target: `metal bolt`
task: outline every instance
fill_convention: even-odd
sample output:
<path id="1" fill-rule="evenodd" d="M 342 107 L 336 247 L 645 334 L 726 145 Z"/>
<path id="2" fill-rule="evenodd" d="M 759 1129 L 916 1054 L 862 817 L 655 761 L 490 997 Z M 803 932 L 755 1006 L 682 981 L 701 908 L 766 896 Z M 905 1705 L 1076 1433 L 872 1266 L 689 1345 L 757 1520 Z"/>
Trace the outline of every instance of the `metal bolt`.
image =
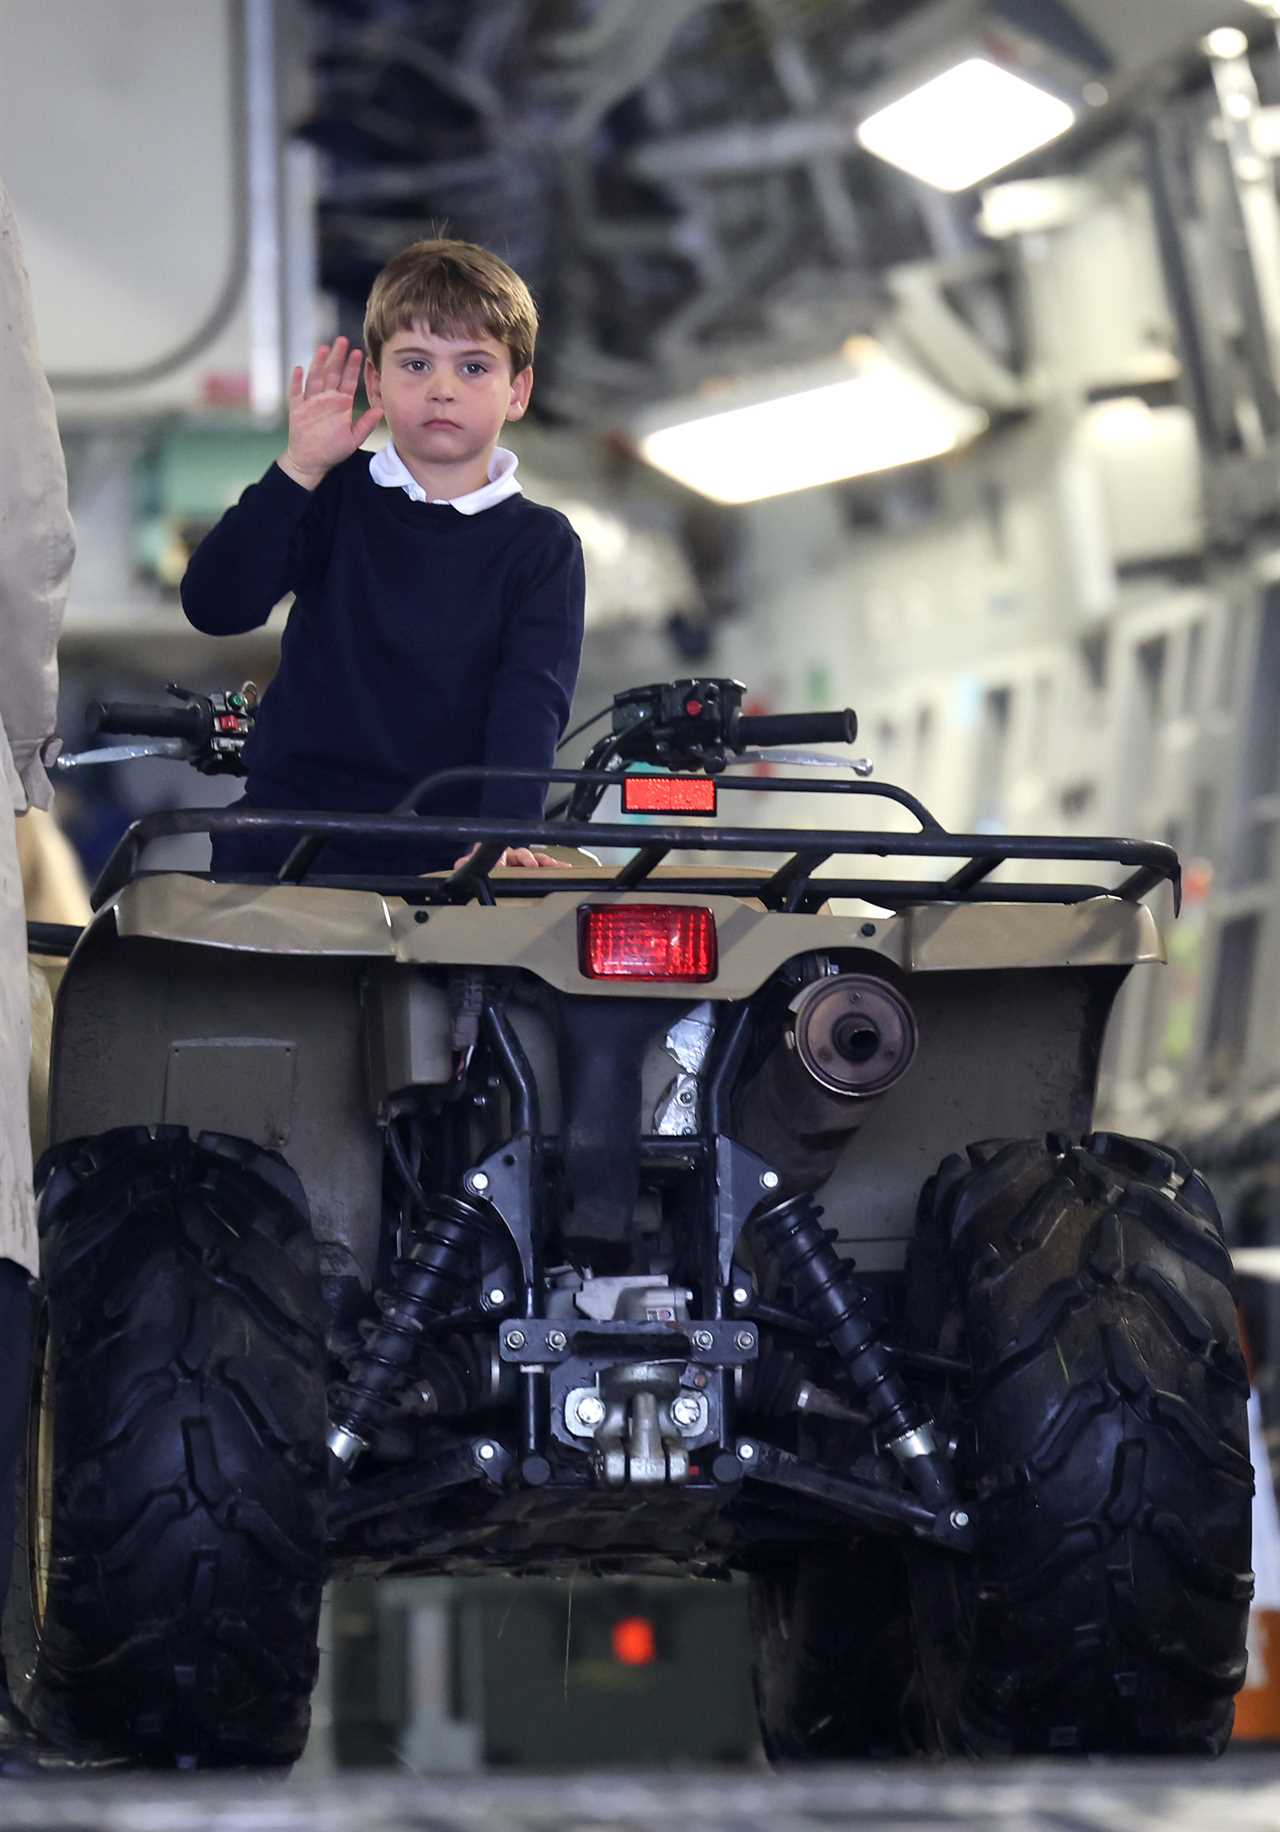
<path id="1" fill-rule="evenodd" d="M 548 1347 L 553 1351 L 558 1352 L 563 1351 L 567 1345 L 567 1335 L 563 1330 L 554 1329 L 549 1331 L 546 1338 Z"/>
<path id="2" fill-rule="evenodd" d="M 680 1089 L 677 1095 L 677 1103 L 688 1106 L 693 1104 L 694 1098 L 694 1092 L 691 1088 L 687 1088 Z"/>
<path id="3" fill-rule="evenodd" d="M 671 1416 L 674 1423 L 683 1430 L 696 1428 L 700 1424 L 703 1414 L 702 1403 L 693 1395 L 680 1395 L 671 1402 Z"/>
<path id="4" fill-rule="evenodd" d="M 710 1350 L 714 1344 L 714 1334 L 708 1329 L 697 1329 L 692 1336 L 692 1340 L 694 1347 L 701 1351 Z"/>
<path id="5" fill-rule="evenodd" d="M 482 1442 L 477 1448 L 477 1455 L 481 1461 L 488 1462 L 493 1460 L 496 1455 L 496 1447 L 491 1442 Z"/>
<path id="6" fill-rule="evenodd" d="M 735 1336 L 735 1346 L 741 1351 L 747 1351 L 755 1347 L 755 1338 L 753 1332 L 748 1330 L 741 1330 Z"/>
<path id="7" fill-rule="evenodd" d="M 468 1173 L 464 1180 L 465 1186 L 472 1194 L 482 1194 L 488 1189 L 490 1180 L 487 1173 L 478 1170 Z"/>
<path id="8" fill-rule="evenodd" d="M 512 1329 L 505 1335 L 505 1345 L 514 1352 L 524 1348 L 526 1341 L 526 1337 L 524 1331 L 517 1329 Z"/>
<path id="9" fill-rule="evenodd" d="M 965 1529 L 970 1523 L 970 1516 L 964 1509 L 954 1509 L 950 1515 L 950 1524 L 957 1529 Z"/>
<path id="10" fill-rule="evenodd" d="M 767 1191 L 775 1190 L 779 1186 L 780 1180 L 779 1174 L 772 1170 L 765 1170 L 760 1177 L 760 1186 Z"/>
<path id="11" fill-rule="evenodd" d="M 732 1292 L 732 1298 L 735 1304 L 744 1305 L 749 1301 L 750 1293 L 746 1287 L 739 1286 L 734 1288 Z"/>
<path id="12" fill-rule="evenodd" d="M 494 1287 L 486 1294 L 488 1305 L 497 1308 L 506 1303 L 506 1293 L 501 1287 Z"/>
<path id="13" fill-rule="evenodd" d="M 603 1399 L 593 1395 L 584 1395 L 577 1400 L 575 1410 L 578 1421 L 589 1429 L 594 1429 L 602 1423 L 606 1415 L 606 1407 Z"/>
<path id="14" fill-rule="evenodd" d="M 742 1441 L 738 1447 L 738 1456 L 741 1461 L 748 1462 L 754 1459 L 756 1454 L 756 1447 L 749 1441 Z"/>

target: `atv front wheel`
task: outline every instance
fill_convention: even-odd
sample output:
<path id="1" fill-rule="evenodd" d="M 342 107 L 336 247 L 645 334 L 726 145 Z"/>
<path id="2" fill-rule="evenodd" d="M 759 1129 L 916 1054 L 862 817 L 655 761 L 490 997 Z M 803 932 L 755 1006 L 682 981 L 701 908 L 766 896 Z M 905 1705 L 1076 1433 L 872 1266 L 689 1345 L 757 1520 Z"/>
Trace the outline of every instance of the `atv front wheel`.
<path id="1" fill-rule="evenodd" d="M 41 1210 L 44 1294 L 27 1448 L 26 1506 L 6 1621 L 5 1662 L 16 1698 L 41 1730 L 69 1748 L 105 1749 L 168 1765 L 282 1764 L 297 1759 L 307 1738 L 323 1573 L 326 1485 L 325 1346 L 316 1250 L 301 1185 L 281 1159 L 240 1141 L 164 1128 L 123 1130 L 58 1148 Z"/>
<path id="2" fill-rule="evenodd" d="M 940 1423 L 959 1438 L 958 1480 L 976 1502 L 980 1539 L 973 1561 L 919 1547 L 907 1550 L 921 1671 L 941 1749 L 976 1754 L 1058 1752 L 1217 1754 L 1226 1745 L 1245 1668 L 1252 1492 L 1246 1416 L 1248 1390 L 1220 1218 L 1205 1183 L 1175 1151 L 1100 1132 L 1087 1138 L 988 1143 L 946 1161 L 925 1190 L 908 1282 L 907 1315 L 917 1345 L 970 1359 L 972 1383 Z"/>

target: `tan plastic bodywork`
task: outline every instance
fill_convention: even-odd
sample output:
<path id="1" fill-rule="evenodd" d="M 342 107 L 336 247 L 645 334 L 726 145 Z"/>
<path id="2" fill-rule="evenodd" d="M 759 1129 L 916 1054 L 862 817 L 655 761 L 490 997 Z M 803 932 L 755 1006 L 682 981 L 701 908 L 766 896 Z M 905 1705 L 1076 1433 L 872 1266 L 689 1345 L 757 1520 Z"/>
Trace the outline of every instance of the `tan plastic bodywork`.
<path id="1" fill-rule="evenodd" d="M 666 1044 L 671 1011 L 753 997 L 788 960 L 823 952 L 860 971 L 884 969 L 906 985 L 921 1039 L 913 1069 L 873 1110 L 821 1194 L 841 1237 L 866 1271 L 899 1268 L 913 1230 L 919 1188 L 943 1156 L 981 1138 L 1088 1129 L 1099 1050 L 1112 998 L 1130 966 L 1163 959 L 1162 939 L 1150 910 L 1110 896 L 1075 904 L 920 905 L 895 914 L 861 905 L 803 915 L 774 914 L 732 890 L 750 872 L 716 872 L 724 888 L 705 898 L 663 888 L 610 893 L 611 870 L 601 867 L 598 888 L 423 910 L 375 892 L 307 887 L 222 885 L 175 873 L 135 880 L 98 914 L 73 956 L 56 999 L 49 1129 L 54 1142 L 129 1125 L 173 1124 L 234 1135 L 282 1152 L 302 1179 L 328 1268 L 372 1275 L 379 1244 L 382 1172 L 379 1102 L 399 1081 L 376 1067 L 385 1032 L 420 976 L 438 987 L 447 967 L 517 970 L 509 1011 L 536 1072 L 545 1126 L 556 1130 L 562 1115 L 560 1016 L 598 1009 L 595 1037 L 603 1075 L 621 1036 L 644 1036 L 640 1125 L 650 1131 L 677 1066 Z M 713 982 L 652 985 L 585 979 L 578 967 L 578 915 L 583 902 L 700 903 L 716 915 L 720 968 Z M 448 1035 L 419 1037 L 403 1061 L 448 1061 Z M 649 1030 L 628 1015 L 653 1001 Z"/>
<path id="2" fill-rule="evenodd" d="M 1079 967 L 1123 967 L 1164 960 L 1162 939 L 1150 909 L 1111 896 L 1072 905 L 999 903 L 915 906 L 893 915 L 882 913 L 779 915 L 732 894 L 703 897 L 662 891 L 607 892 L 612 870 L 600 868 L 601 893 L 555 892 L 529 900 L 504 898 L 498 905 L 438 906 L 426 912 L 373 892 L 302 887 L 221 885 L 175 873 L 138 880 L 121 892 L 98 921 L 114 921 L 121 937 L 158 939 L 254 953 L 389 958 L 408 964 L 524 969 L 560 992 L 606 997 L 672 998 L 673 986 L 590 980 L 578 968 L 577 915 L 585 902 L 690 904 L 713 910 L 720 948 L 716 979 L 698 987 L 696 997 L 718 1001 L 748 998 L 786 961 L 801 953 L 860 949 L 882 957 L 906 973 Z"/>

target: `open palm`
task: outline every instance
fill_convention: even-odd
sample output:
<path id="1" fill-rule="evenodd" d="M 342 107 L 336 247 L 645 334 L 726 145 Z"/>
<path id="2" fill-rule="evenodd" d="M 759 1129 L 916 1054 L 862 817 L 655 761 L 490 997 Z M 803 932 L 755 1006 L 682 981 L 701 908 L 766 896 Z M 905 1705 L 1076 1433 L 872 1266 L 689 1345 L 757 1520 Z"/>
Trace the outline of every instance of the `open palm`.
<path id="1" fill-rule="evenodd" d="M 382 409 L 372 407 L 353 423 L 354 402 L 362 365 L 362 352 L 339 336 L 331 346 L 320 345 L 305 375 L 301 364 L 293 369 L 289 392 L 289 435 L 287 456 L 298 475 L 317 481 L 334 466 L 353 454 L 382 418 Z"/>

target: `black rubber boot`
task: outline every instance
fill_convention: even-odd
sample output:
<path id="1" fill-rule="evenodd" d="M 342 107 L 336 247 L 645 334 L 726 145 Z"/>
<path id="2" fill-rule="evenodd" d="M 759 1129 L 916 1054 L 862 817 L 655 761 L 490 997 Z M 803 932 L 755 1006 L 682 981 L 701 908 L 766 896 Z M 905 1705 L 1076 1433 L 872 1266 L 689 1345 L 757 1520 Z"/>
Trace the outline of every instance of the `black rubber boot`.
<path id="1" fill-rule="evenodd" d="M 30 1350 L 31 1308 L 29 1277 L 25 1269 L 10 1259 L 0 1259 L 0 1618 L 3 1614 L 13 1557 L 13 1543 L 17 1500 L 16 1485 L 20 1451 L 26 1416 Z M 0 1689 L 3 1685 L 3 1671 L 0 1667 Z"/>

